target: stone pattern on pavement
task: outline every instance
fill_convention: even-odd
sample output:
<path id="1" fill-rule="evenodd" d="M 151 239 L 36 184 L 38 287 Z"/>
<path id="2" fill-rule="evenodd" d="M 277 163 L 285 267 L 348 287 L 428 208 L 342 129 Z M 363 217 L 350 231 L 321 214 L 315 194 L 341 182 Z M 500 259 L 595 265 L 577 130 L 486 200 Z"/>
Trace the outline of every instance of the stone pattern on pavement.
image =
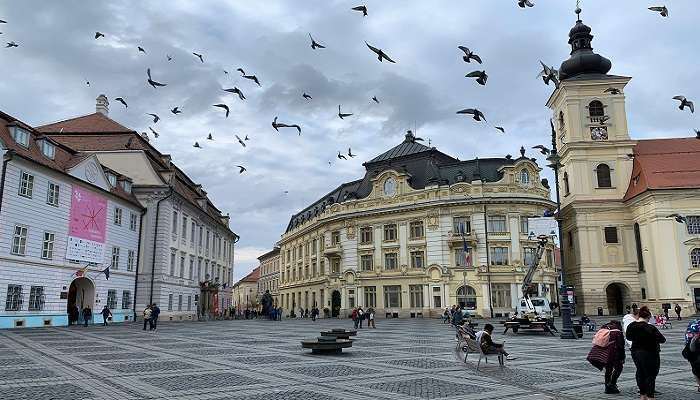
<path id="1" fill-rule="evenodd" d="M 465 365 L 463 354 L 455 349 L 454 331 L 439 320 L 423 319 L 377 320 L 378 329 L 360 329 L 352 347 L 340 355 L 320 356 L 301 349 L 300 340 L 318 337 L 320 331 L 332 328 L 352 328 L 350 320 L 285 320 L 281 322 L 254 320 L 170 323 L 160 323 L 157 333 L 143 332 L 138 324 L 61 328 L 44 328 L 0 331 L 0 400 L 103 399 L 201 399 L 331 400 L 346 399 L 510 399 L 637 399 L 633 362 L 629 354 L 619 384 L 622 395 L 603 395 L 602 374 L 585 361 L 590 348 L 592 333 L 577 341 L 535 334 L 502 335 L 498 328 L 493 338 L 498 341 L 506 340 L 506 348 L 518 358 L 501 369 L 494 357 L 475 371 L 478 355 L 470 354 Z M 688 364 L 681 356 L 685 321 L 663 331 L 669 342 L 662 347 L 662 367 L 657 383 L 658 399 L 695 399 L 699 396 Z"/>

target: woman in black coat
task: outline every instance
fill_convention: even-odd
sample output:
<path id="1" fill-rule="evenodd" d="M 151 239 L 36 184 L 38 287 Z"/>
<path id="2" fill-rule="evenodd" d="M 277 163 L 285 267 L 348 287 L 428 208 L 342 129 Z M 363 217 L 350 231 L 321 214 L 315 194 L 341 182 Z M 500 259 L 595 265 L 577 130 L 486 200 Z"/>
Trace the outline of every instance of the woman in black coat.
<path id="1" fill-rule="evenodd" d="M 645 400 L 653 400 L 655 397 L 655 381 L 659 372 L 660 364 L 660 344 L 666 342 L 665 338 L 658 330 L 655 326 L 648 323 L 651 316 L 648 307 L 644 306 L 639 311 L 639 319 L 635 322 L 629 324 L 626 331 L 626 336 L 628 340 L 632 342 L 631 351 L 633 360 L 637 369 L 636 375 L 636 379 L 640 394 L 640 399 Z"/>

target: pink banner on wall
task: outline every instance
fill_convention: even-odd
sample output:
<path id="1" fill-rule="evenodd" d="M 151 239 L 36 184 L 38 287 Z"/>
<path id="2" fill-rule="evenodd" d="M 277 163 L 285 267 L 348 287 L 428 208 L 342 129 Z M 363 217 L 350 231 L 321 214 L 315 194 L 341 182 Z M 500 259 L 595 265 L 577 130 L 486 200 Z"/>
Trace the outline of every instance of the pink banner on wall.
<path id="1" fill-rule="evenodd" d="M 69 231 L 68 235 L 77 238 L 105 244 L 106 234 L 107 199 L 88 190 L 77 186 L 73 186 L 71 201 Z"/>

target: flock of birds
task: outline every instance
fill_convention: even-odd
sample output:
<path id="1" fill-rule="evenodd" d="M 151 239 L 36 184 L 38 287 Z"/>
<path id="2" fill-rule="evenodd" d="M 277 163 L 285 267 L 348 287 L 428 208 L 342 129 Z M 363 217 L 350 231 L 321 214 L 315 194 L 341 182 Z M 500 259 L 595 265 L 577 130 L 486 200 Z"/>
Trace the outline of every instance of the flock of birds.
<path id="1" fill-rule="evenodd" d="M 559 87 L 559 73 L 555 68 L 551 67 L 540 61 L 542 69 L 538 75 L 546 85 L 552 83 Z M 460 45 L 458 49 L 463 52 L 462 60 L 467 63 L 483 64 L 482 58 L 468 47 Z M 376 57 L 379 62 L 397 63 L 382 49 L 374 46 L 365 41 L 365 45 Z M 487 122 L 485 115 L 477 107 L 461 109 L 455 113 L 463 115 L 470 115 L 476 122 Z M 302 127 L 296 123 L 277 122 L 279 117 L 275 116 L 271 124 L 272 128 L 277 132 L 285 128 L 291 128 L 296 130 L 300 137 L 302 133 Z M 487 85 L 488 77 L 486 70 L 476 70 L 466 73 L 465 78 L 473 78 L 477 84 L 483 86 Z M 151 68 L 146 68 L 147 82 L 154 89 L 163 88 L 169 84 L 154 79 Z M 680 102 L 679 110 L 689 109 L 694 114 L 694 103 L 687 98 L 679 95 L 672 98 Z M 242 78 L 250 81 L 260 87 L 262 86 L 256 74 L 249 74 L 242 68 L 236 68 Z M 241 88 L 235 86 L 231 88 L 223 88 L 222 91 L 235 95 L 240 101 L 245 101 L 246 97 Z M 309 32 L 310 46 L 313 51 L 326 49 L 326 45 L 316 39 Z M 669 17 L 669 9 L 664 6 L 649 7 L 649 10 L 660 13 L 661 17 Z M 222 110 L 226 119 L 230 116 L 230 107 L 224 103 L 218 103 L 211 106 Z M 356 156 L 349 147 L 346 155 L 339 151 L 336 157 L 340 160 L 346 160 Z M 351 8 L 352 11 L 362 13 L 363 18 L 368 16 L 368 9 L 364 4 Z M 337 117 L 342 120 L 353 116 L 355 114 L 341 111 L 343 106 L 339 103 Z M 530 0 L 517 0 L 517 5 L 522 8 L 534 7 L 535 3 Z M 235 135 L 237 142 L 244 148 L 250 139 L 247 134 L 244 138 Z M 541 145 L 532 147 L 547 156 L 551 154 L 551 150 Z M 205 63 L 204 54 L 192 51 L 192 55 L 201 63 Z M 146 113 L 151 117 L 154 125 L 160 121 L 161 117 L 154 113 Z M 115 97 L 114 99 L 128 109 L 128 103 L 124 97 Z M 618 88 L 607 88 L 604 93 L 621 94 Z M 20 47 L 18 43 L 11 41 L 6 43 L 6 48 L 13 48 Z M 310 102 L 313 98 L 309 93 L 303 91 L 302 98 Z M 99 31 L 94 34 L 94 39 L 98 40 L 107 36 Z M 177 105 L 169 111 L 174 115 L 182 113 Z M 159 134 L 153 127 L 149 126 L 149 130 L 154 137 L 158 138 Z M 503 133 L 507 132 L 504 127 L 494 125 L 493 128 Z M 237 165 L 240 175 L 248 169 L 242 165 Z M 195 140 L 193 147 L 199 149 L 203 148 L 199 142 Z M 146 50 L 142 46 L 137 46 L 137 51 L 146 54 Z M 604 115 L 599 120 L 601 124 L 605 125 L 607 119 Z M 209 133 L 205 140 L 214 140 L 213 134 Z M 380 100 L 374 95 L 371 100 L 378 104 Z M 174 58 L 167 53 L 166 58 L 170 63 Z M 700 139 L 700 130 L 695 130 L 698 139 Z M 0 24 L 7 24 L 5 20 L 0 20 Z M 227 76 L 229 71 L 223 71 Z M 129 140 L 127 147 L 132 144 Z M 91 82 L 85 81 L 88 86 Z M 424 139 L 416 138 L 421 141 Z"/>

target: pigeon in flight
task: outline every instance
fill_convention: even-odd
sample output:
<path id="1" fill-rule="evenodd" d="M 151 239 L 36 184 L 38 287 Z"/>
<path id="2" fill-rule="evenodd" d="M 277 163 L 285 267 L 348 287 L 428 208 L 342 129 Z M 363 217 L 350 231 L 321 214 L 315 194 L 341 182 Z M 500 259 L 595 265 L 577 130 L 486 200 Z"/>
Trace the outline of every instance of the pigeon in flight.
<path id="1" fill-rule="evenodd" d="M 680 101 L 679 110 L 684 110 L 686 106 L 690 109 L 691 113 L 694 113 L 694 104 L 693 102 L 686 99 L 686 97 L 679 95 L 672 98 Z"/>
<path id="2" fill-rule="evenodd" d="M 124 108 L 128 108 L 128 105 L 126 101 L 121 97 L 116 97 L 114 100 L 119 102 L 123 104 L 126 107 Z"/>
<path id="3" fill-rule="evenodd" d="M 367 46 L 370 50 L 378 55 L 378 59 L 381 63 L 385 58 L 388 62 L 395 63 L 395 61 L 390 58 L 387 54 L 383 52 L 383 50 L 377 48 L 370 45 L 365 41 L 365 42 Z"/>
<path id="4" fill-rule="evenodd" d="M 152 86 L 154 89 L 158 87 L 162 87 L 168 85 L 163 83 L 162 83 L 152 80 L 150 68 L 148 68 L 147 71 L 148 81 L 147 79 L 148 84 Z"/>
<path id="5" fill-rule="evenodd" d="M 244 167 L 240 165 L 237 165 L 235 166 L 239 168 L 239 174 L 241 174 L 246 171 L 248 170 Z"/>
<path id="6" fill-rule="evenodd" d="M 4 20 L 0 20 L 0 23 L 8 23 Z"/>
<path id="7" fill-rule="evenodd" d="M 212 140 L 212 141 L 214 140 L 213 137 L 212 133 L 209 133 L 207 137 L 207 140 Z"/>
<path id="8" fill-rule="evenodd" d="M 179 110 L 179 107 L 175 107 L 170 111 L 174 114 L 178 114 L 183 112 Z"/>
<path id="9" fill-rule="evenodd" d="M 258 86 L 262 86 L 261 85 L 258 79 L 255 75 L 243 75 L 242 77 L 246 79 L 247 79 L 254 81 Z"/>
<path id="10" fill-rule="evenodd" d="M 518 0 L 518 3 L 519 7 L 524 8 L 527 6 L 528 7 L 534 7 L 535 4 L 529 0 Z"/>
<path id="11" fill-rule="evenodd" d="M 101 37 L 105 37 L 106 36 L 102 33 L 98 31 L 99 32 L 95 32 L 95 34 L 94 38 L 97 39 Z"/>
<path id="12" fill-rule="evenodd" d="M 213 105 L 213 107 L 216 107 L 224 109 L 226 111 L 225 116 L 227 119 L 229 115 L 229 107 L 225 104 L 220 104 L 222 103 Z"/>
<path id="13" fill-rule="evenodd" d="M 311 97 L 313 96 L 308 95 L 305 91 L 302 96 L 304 98 L 308 100 L 314 99 Z"/>
<path id="14" fill-rule="evenodd" d="M 612 88 L 605 89 L 604 93 L 609 93 L 613 95 L 617 95 L 622 93 L 621 92 L 619 89 L 610 87 Z"/>
<path id="15" fill-rule="evenodd" d="M 486 85 L 487 80 L 488 76 L 485 71 L 474 71 L 465 75 L 465 77 L 472 78 L 477 78 L 476 82 L 481 85 Z"/>
<path id="16" fill-rule="evenodd" d="M 667 17 L 669 16 L 669 12 L 667 7 L 665 6 L 654 6 L 647 8 L 652 11 L 659 12 L 662 17 Z"/>
<path id="17" fill-rule="evenodd" d="M 11 42 L 7 42 L 6 47 L 6 48 L 19 47 L 19 46 L 16 42 L 12 41 Z"/>
<path id="18" fill-rule="evenodd" d="M 498 126 L 494 126 L 495 129 L 501 131 L 503 133 L 505 133 L 505 129 L 502 127 Z"/>
<path id="19" fill-rule="evenodd" d="M 149 126 L 149 130 L 151 131 L 155 138 L 158 138 L 159 137 L 159 133 L 155 131 L 152 127 Z"/>
<path id="20" fill-rule="evenodd" d="M 250 140 L 247 134 L 244 139 L 245 141 L 249 141 Z"/>
<path id="21" fill-rule="evenodd" d="M 90 84 L 89 80 L 85 80 L 86 86 L 88 86 L 89 88 Z"/>
<path id="22" fill-rule="evenodd" d="M 696 129 L 694 129 L 694 131 L 696 135 L 696 139 L 700 140 L 700 130 Z"/>
<path id="23" fill-rule="evenodd" d="M 340 119 L 344 119 L 344 117 L 352 116 L 354 114 L 350 113 L 342 113 L 341 110 L 341 105 L 339 105 L 338 108 L 338 114 L 337 114 Z"/>
<path id="24" fill-rule="evenodd" d="M 367 7 L 365 5 L 362 5 L 354 7 L 351 9 L 355 11 L 362 12 L 364 17 L 368 15 L 367 11 Z"/>
<path id="25" fill-rule="evenodd" d="M 459 111 L 458 110 L 457 114 L 468 114 L 473 115 L 473 119 L 477 121 L 486 121 L 484 114 L 479 110 L 477 109 L 464 109 Z"/>
<path id="26" fill-rule="evenodd" d="M 538 77 L 542 77 L 543 80 L 546 85 L 549 85 L 550 81 L 554 82 L 555 86 L 559 87 L 559 73 L 554 67 L 550 67 L 545 64 L 540 60 L 540 62 L 543 68 L 538 75 Z"/>
<path id="27" fill-rule="evenodd" d="M 337 157 L 339 159 L 347 160 L 347 159 L 339 150 Z"/>
<path id="28" fill-rule="evenodd" d="M 531 147 L 534 149 L 538 149 L 542 155 L 548 155 L 552 152 L 549 149 L 542 145 L 538 145 Z"/>
<path id="29" fill-rule="evenodd" d="M 311 48 L 315 50 L 315 49 L 320 48 L 322 49 L 326 47 L 316 42 L 313 38 L 309 32 L 309 36 L 311 40 Z"/>
<path id="30" fill-rule="evenodd" d="M 237 71 L 241 73 L 243 77 L 244 76 L 246 75 L 245 71 L 241 68 L 237 68 Z"/>
<path id="31" fill-rule="evenodd" d="M 459 49 L 463 51 L 466 54 L 462 57 L 465 62 L 470 63 L 472 59 L 476 61 L 477 63 L 482 64 L 482 59 L 468 48 L 464 46 L 458 46 L 458 50 Z"/>
<path id="32" fill-rule="evenodd" d="M 677 213 L 675 213 L 670 215 L 666 218 L 674 218 L 677 222 L 682 223 L 686 223 L 686 217 L 681 215 Z"/>
<path id="33" fill-rule="evenodd" d="M 143 52 L 144 54 L 146 53 L 145 49 L 140 46 L 137 47 L 137 48 L 139 52 Z"/>
<path id="34" fill-rule="evenodd" d="M 377 97 L 375 96 L 373 96 L 372 99 L 374 101 L 378 104 L 380 103 Z"/>
<path id="35" fill-rule="evenodd" d="M 242 92 L 241 91 L 241 90 L 236 87 L 232 87 L 234 88 L 226 89 L 222 89 L 225 91 L 231 93 L 237 94 L 238 96 L 241 100 L 245 100 L 246 98 Z"/>
<path id="36" fill-rule="evenodd" d="M 279 131 L 278 127 L 279 128 L 295 128 L 298 130 L 298 134 L 301 135 L 301 131 L 302 131 L 300 126 L 296 124 L 290 124 L 278 123 L 277 121 L 278 117 L 276 116 L 273 121 L 272 123 L 272 127 L 277 131 Z"/>
<path id="37" fill-rule="evenodd" d="M 348 148 L 348 156 L 352 158 L 353 158 L 357 155 L 356 154 L 352 154 L 351 148 Z"/>
<path id="38" fill-rule="evenodd" d="M 167 61 L 172 61 L 173 57 L 169 55 L 166 55 Z"/>
<path id="39" fill-rule="evenodd" d="M 246 146 L 245 142 L 237 135 L 235 135 L 235 136 L 237 140 L 242 146 L 243 147 L 245 148 Z M 246 138 L 247 140 L 247 135 Z"/>
<path id="40" fill-rule="evenodd" d="M 161 118 L 157 115 L 152 113 L 147 113 L 147 115 L 149 115 L 153 117 L 153 122 L 154 124 L 158 122 L 160 119 Z"/>
<path id="41" fill-rule="evenodd" d="M 195 52 L 192 52 L 192 54 L 199 58 L 202 64 L 203 63 L 204 63 L 202 54 L 199 54 Z"/>
<path id="42" fill-rule="evenodd" d="M 193 146 L 194 148 L 198 148 L 200 149 L 202 148 L 199 144 L 198 142 L 195 142 Z"/>

